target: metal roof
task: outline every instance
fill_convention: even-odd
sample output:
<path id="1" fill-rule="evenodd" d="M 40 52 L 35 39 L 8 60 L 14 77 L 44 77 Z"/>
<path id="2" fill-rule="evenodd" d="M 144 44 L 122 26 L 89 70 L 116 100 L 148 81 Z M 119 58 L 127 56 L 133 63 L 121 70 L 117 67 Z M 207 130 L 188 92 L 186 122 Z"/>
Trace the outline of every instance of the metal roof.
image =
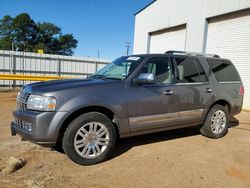
<path id="1" fill-rule="evenodd" d="M 157 1 L 155 0 L 152 1 L 152 2 L 147 5 L 143 8 L 139 10 L 139 11 L 134 14 L 134 16 L 135 16 L 141 12 L 155 2 Z"/>

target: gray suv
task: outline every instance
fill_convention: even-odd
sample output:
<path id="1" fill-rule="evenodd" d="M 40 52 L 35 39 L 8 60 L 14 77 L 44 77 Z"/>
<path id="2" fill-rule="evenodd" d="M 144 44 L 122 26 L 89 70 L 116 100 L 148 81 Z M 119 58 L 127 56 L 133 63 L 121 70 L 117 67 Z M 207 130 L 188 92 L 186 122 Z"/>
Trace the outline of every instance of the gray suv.
<path id="1" fill-rule="evenodd" d="M 228 131 L 230 116 L 240 113 L 242 107 L 244 90 L 239 74 L 230 60 L 221 58 L 217 55 L 205 55 L 189 52 L 169 51 L 164 54 L 149 54 L 120 57 L 97 72 L 85 79 L 72 79 L 35 83 L 23 86 L 17 97 L 17 108 L 13 113 L 14 119 L 11 125 L 12 136 L 18 134 L 22 137 L 38 144 L 48 146 L 61 146 L 70 159 L 79 164 L 84 165 L 96 164 L 105 160 L 110 156 L 118 138 L 126 137 L 192 126 L 199 126 L 201 134 L 211 138 L 219 138 L 224 136 Z"/>

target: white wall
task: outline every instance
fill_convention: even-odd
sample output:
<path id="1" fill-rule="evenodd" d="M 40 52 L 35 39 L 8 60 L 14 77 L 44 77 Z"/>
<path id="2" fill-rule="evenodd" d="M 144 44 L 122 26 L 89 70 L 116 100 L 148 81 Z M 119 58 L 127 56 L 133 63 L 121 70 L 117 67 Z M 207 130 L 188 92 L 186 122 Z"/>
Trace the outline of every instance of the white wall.
<path id="1" fill-rule="evenodd" d="M 154 33 L 154 34 L 152 33 L 150 37 L 150 41 L 149 52 L 152 53 L 162 53 L 166 52 L 166 49 L 173 49 L 182 51 L 185 49 L 186 33 L 186 28 L 185 26 L 180 28 L 168 31 L 164 31 L 160 33 L 158 32 Z"/>
<path id="2" fill-rule="evenodd" d="M 187 25 L 186 48 L 185 50 L 190 51 L 195 51 L 200 52 L 205 51 L 204 45 L 205 41 L 204 35 L 206 32 L 206 19 L 216 16 L 248 8 L 250 7 L 250 0 L 158 0 L 135 16 L 135 23 L 134 46 L 134 54 L 143 53 L 147 53 L 149 48 L 148 45 L 149 33 L 160 30 L 173 27 L 180 25 L 185 24 Z"/>

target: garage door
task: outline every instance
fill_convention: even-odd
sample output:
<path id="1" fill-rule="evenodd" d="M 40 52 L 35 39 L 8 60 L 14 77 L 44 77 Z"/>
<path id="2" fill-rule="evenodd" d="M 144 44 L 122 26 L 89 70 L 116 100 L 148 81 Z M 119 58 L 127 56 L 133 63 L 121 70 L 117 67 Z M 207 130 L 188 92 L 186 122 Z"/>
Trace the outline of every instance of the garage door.
<path id="1" fill-rule="evenodd" d="M 245 12 L 235 14 L 230 16 L 226 16 L 209 21 L 208 27 L 207 40 L 206 53 L 214 53 L 218 54 L 223 57 L 230 59 L 234 64 L 238 70 L 242 79 L 245 88 L 245 92 L 243 108 L 250 109 L 250 15 L 249 10 L 247 13 Z"/>
<path id="2" fill-rule="evenodd" d="M 185 50 L 186 29 L 185 27 L 186 26 L 183 26 L 179 27 L 163 30 L 151 33 L 150 42 L 150 53 L 163 53 L 169 50 Z"/>

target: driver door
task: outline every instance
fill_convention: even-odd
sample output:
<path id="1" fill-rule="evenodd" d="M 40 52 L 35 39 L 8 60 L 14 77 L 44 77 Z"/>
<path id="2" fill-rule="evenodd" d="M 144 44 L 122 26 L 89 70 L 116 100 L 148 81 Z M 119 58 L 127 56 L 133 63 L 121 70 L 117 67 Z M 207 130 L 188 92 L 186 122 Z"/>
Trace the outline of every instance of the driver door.
<path id="1" fill-rule="evenodd" d="M 173 81 L 173 66 L 171 62 L 169 57 L 154 57 L 147 61 L 140 71 L 140 73 L 153 73 L 155 76 L 155 83 L 151 84 L 146 84 L 140 85 L 133 83 L 127 88 L 128 104 L 129 123 L 130 123 L 131 132 L 147 131 L 148 130 L 165 128 L 169 126 L 178 125 L 178 111 L 176 103 L 177 103 L 178 92 L 177 87 L 174 87 L 172 83 Z"/>

